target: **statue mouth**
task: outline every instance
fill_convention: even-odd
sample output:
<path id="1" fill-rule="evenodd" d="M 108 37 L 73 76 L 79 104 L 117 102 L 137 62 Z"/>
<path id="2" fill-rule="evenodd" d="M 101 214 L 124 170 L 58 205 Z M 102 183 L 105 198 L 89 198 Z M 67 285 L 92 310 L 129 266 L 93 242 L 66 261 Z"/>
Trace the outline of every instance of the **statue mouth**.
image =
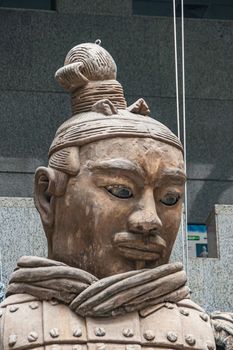
<path id="1" fill-rule="evenodd" d="M 166 249 L 166 241 L 157 234 L 152 236 L 145 236 L 142 234 L 126 232 L 120 232 L 115 234 L 113 242 L 116 248 L 120 254 L 130 259 L 141 260 L 145 260 L 149 261 L 156 260 L 164 256 Z"/>

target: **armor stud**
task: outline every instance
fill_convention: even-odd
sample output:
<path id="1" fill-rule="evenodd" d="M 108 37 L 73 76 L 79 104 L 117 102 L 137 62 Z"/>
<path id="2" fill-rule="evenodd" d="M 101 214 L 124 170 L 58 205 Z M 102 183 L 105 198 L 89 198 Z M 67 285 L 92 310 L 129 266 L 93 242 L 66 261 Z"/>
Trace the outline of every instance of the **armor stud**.
<path id="1" fill-rule="evenodd" d="M 51 301 L 50 299 L 50 304 L 53 306 L 55 306 L 59 304 L 59 303 L 56 299 L 52 299 Z"/>
<path id="2" fill-rule="evenodd" d="M 187 344 L 192 346 L 195 345 L 196 341 L 193 335 L 192 334 L 188 334 L 185 336 L 185 340 Z"/>
<path id="3" fill-rule="evenodd" d="M 208 321 L 208 315 L 203 313 L 202 313 L 199 315 L 202 320 L 206 322 Z"/>
<path id="4" fill-rule="evenodd" d="M 29 304 L 29 307 L 33 310 L 38 308 L 39 306 L 38 302 L 33 302 Z"/>
<path id="5" fill-rule="evenodd" d="M 82 330 L 80 328 L 76 328 L 73 332 L 73 336 L 76 337 L 81 337 L 82 335 Z"/>
<path id="6" fill-rule="evenodd" d="M 104 328 L 99 327 L 95 328 L 95 332 L 94 330 L 95 335 L 100 337 L 105 336 L 106 332 Z"/>
<path id="7" fill-rule="evenodd" d="M 133 337 L 134 333 L 132 329 L 128 328 L 124 328 L 122 332 L 123 335 L 128 338 L 129 337 Z"/>
<path id="8" fill-rule="evenodd" d="M 171 332 L 171 331 L 167 333 L 167 339 L 171 342 L 176 342 L 178 338 L 177 334 L 175 332 Z"/>
<path id="9" fill-rule="evenodd" d="M 57 338 L 59 336 L 59 332 L 58 328 L 52 328 L 49 333 L 52 338 Z"/>
<path id="10" fill-rule="evenodd" d="M 146 340 L 150 341 L 154 340 L 155 336 L 154 332 L 151 330 L 146 330 L 144 334 L 143 335 Z"/>
<path id="11" fill-rule="evenodd" d="M 181 312 L 179 313 L 185 316 L 189 316 L 189 311 L 186 309 L 180 309 L 179 311 Z"/>
<path id="12" fill-rule="evenodd" d="M 72 350 L 81 350 L 81 346 L 79 345 L 74 345 L 72 348 Z"/>
<path id="13" fill-rule="evenodd" d="M 8 341 L 8 345 L 11 347 L 12 347 L 16 344 L 17 340 L 17 335 L 13 334 L 12 333 L 9 337 Z"/>
<path id="14" fill-rule="evenodd" d="M 31 342 L 35 342 L 38 338 L 38 334 L 35 332 L 31 332 L 28 336 L 28 341 Z"/>
<path id="15" fill-rule="evenodd" d="M 19 307 L 15 305 L 11 305 L 9 309 L 11 313 L 16 312 L 19 308 Z"/>
<path id="16" fill-rule="evenodd" d="M 97 344 L 96 349 L 101 350 L 105 350 L 106 348 L 105 344 L 101 343 L 102 344 Z"/>

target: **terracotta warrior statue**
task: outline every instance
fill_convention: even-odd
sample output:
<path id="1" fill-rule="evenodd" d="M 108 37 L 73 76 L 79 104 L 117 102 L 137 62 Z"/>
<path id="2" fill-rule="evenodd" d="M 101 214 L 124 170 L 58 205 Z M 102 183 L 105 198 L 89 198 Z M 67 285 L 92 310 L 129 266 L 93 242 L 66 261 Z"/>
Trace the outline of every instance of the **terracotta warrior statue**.
<path id="1" fill-rule="evenodd" d="M 185 179 L 182 144 L 179 139 L 164 125 L 148 116 L 149 108 L 142 98 L 127 108 L 122 86 L 116 79 L 116 65 L 110 54 L 98 44 L 87 43 L 76 46 L 67 54 L 64 66 L 56 72 L 56 79 L 67 90 L 71 92 L 73 116 L 60 126 L 50 147 L 48 167 L 38 167 L 35 177 L 35 204 L 40 214 L 48 244 L 48 259 L 25 255 L 20 259 L 9 283 L 7 297 L 0 307 L 0 350 L 22 350 L 26 349 L 45 350 L 173 350 L 178 349 L 215 350 L 218 345 L 228 350 L 233 350 L 233 319 L 231 314 L 217 313 L 211 316 L 191 300 L 185 272 L 181 263 L 168 263 L 180 223 Z"/>

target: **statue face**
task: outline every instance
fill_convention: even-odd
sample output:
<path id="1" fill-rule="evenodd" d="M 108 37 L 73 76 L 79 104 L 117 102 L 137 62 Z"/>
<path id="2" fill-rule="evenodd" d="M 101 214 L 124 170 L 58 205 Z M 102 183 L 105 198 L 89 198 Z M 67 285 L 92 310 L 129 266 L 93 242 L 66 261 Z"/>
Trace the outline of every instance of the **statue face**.
<path id="1" fill-rule="evenodd" d="M 147 138 L 113 138 L 88 144 L 80 149 L 80 170 L 78 175 L 69 179 L 65 195 L 56 199 L 55 208 L 55 221 L 52 241 L 51 258 L 62 261 L 70 265 L 84 269 L 100 278 L 139 268 L 148 268 L 157 266 L 168 262 L 180 223 L 185 177 L 183 170 L 183 157 L 181 151 L 170 145 Z"/>

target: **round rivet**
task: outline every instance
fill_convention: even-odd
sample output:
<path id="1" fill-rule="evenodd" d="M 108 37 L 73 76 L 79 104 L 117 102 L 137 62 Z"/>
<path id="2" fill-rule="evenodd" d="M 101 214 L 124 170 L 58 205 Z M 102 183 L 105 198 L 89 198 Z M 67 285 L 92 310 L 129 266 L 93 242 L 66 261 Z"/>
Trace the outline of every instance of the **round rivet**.
<path id="1" fill-rule="evenodd" d="M 168 332 L 167 335 L 167 339 L 171 342 L 176 342 L 178 338 L 177 334 L 173 332 Z"/>
<path id="2" fill-rule="evenodd" d="M 29 307 L 33 310 L 38 308 L 39 306 L 38 302 L 33 302 L 29 304 Z"/>
<path id="3" fill-rule="evenodd" d="M 180 309 L 180 313 L 185 316 L 189 316 L 189 311 L 186 309 Z"/>
<path id="4" fill-rule="evenodd" d="M 203 313 L 199 315 L 202 320 L 206 322 L 208 321 L 208 315 Z"/>
<path id="5" fill-rule="evenodd" d="M 16 344 L 17 340 L 17 335 L 12 334 L 12 335 L 9 336 L 8 340 L 8 344 L 11 348 L 12 347 Z"/>
<path id="6" fill-rule="evenodd" d="M 185 336 L 185 340 L 187 344 L 192 346 L 195 345 L 196 341 L 193 335 L 192 334 L 188 334 Z"/>
<path id="7" fill-rule="evenodd" d="M 73 332 L 73 336 L 76 337 L 81 337 L 82 335 L 82 330 L 79 328 L 75 329 Z"/>
<path id="8" fill-rule="evenodd" d="M 31 332 L 28 336 L 28 341 L 31 342 L 35 342 L 38 338 L 38 334 L 37 333 L 33 331 L 34 332 Z"/>
<path id="9" fill-rule="evenodd" d="M 129 337 L 133 337 L 134 333 L 132 329 L 128 328 L 124 328 L 122 332 L 123 335 L 128 338 Z"/>
<path id="10" fill-rule="evenodd" d="M 105 344 L 101 343 L 102 344 L 97 344 L 96 349 L 101 350 L 105 350 L 106 348 Z"/>
<path id="11" fill-rule="evenodd" d="M 11 313 L 16 312 L 19 308 L 19 307 L 15 305 L 11 305 L 9 309 Z"/>
<path id="12" fill-rule="evenodd" d="M 59 330 L 56 328 L 52 328 L 54 329 L 51 329 L 49 333 L 52 338 L 56 338 L 59 337 Z"/>
<path id="13" fill-rule="evenodd" d="M 98 327 L 96 328 L 95 329 L 95 335 L 100 337 L 105 336 L 106 332 L 104 328 Z"/>
<path id="14" fill-rule="evenodd" d="M 0 318 L 1 318 L 3 314 L 3 310 L 1 308 L 0 310 Z"/>
<path id="15" fill-rule="evenodd" d="M 55 306 L 59 304 L 59 303 L 56 299 L 52 299 L 51 301 L 50 299 L 50 304 L 53 306 Z"/>
<path id="16" fill-rule="evenodd" d="M 143 335 L 146 340 L 150 341 L 154 340 L 155 336 L 154 332 L 151 330 L 146 330 L 144 334 Z"/>
<path id="17" fill-rule="evenodd" d="M 206 344 L 208 349 L 209 350 L 214 350 L 215 348 L 215 344 L 214 346 L 213 342 L 209 341 L 208 340 Z"/>

